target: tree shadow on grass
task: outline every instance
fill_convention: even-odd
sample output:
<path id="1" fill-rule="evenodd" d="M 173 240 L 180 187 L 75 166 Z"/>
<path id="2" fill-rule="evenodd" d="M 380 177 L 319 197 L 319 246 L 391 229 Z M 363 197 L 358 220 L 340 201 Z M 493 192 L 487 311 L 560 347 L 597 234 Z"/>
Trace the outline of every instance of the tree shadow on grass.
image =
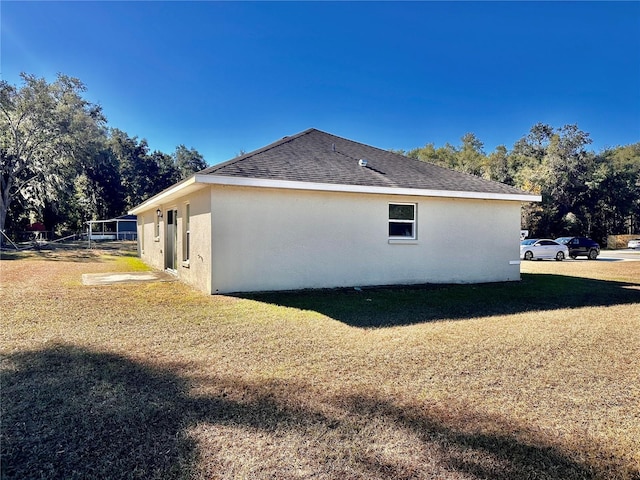
<path id="1" fill-rule="evenodd" d="M 31 260 L 43 260 L 57 262 L 92 263 L 104 263 L 103 255 L 117 256 L 138 257 L 136 242 L 114 242 L 95 244 L 93 248 L 89 249 L 86 241 L 63 244 L 50 243 L 45 244 L 38 248 L 34 248 L 23 250 L 0 250 L 0 260 L 5 261 L 30 259 Z"/>
<path id="2" fill-rule="evenodd" d="M 202 456 L 215 457 L 221 451 L 235 449 L 234 437 L 224 440 L 221 448 L 204 451 L 188 433 L 189 428 L 197 424 L 235 429 L 258 439 L 273 434 L 274 442 L 291 434 L 301 439 L 297 456 L 286 457 L 288 462 L 305 465 L 313 478 L 479 478 L 583 479 L 596 478 L 590 469 L 571 460 L 550 447 L 524 444 L 517 440 L 522 431 L 507 436 L 466 433 L 447 426 L 427 412 L 396 407 L 390 400 L 364 396 L 337 398 L 329 411 L 343 410 L 341 415 L 324 413 L 300 400 L 304 386 L 281 384 L 252 384 L 234 378 L 212 379 L 220 393 L 197 397 L 189 395 L 187 381 L 169 370 L 151 368 L 121 356 L 62 345 L 43 350 L 9 355 L 3 359 L 2 444 L 1 478 L 6 479 L 40 478 L 45 479 L 110 479 L 121 478 L 160 479 L 189 478 L 203 475 L 199 463 Z M 413 438 L 412 455 L 420 457 L 418 463 L 405 462 L 363 433 L 374 423 L 380 423 L 393 432 L 407 433 Z M 301 478 L 293 473 L 290 464 L 270 464 L 252 478 Z M 221 468 L 219 463 L 205 472 L 207 478 L 234 478 L 233 469 L 248 459 L 244 456 Z M 254 462 L 267 462 L 269 454 L 256 447 L 252 453 Z M 349 459 L 347 463 L 336 463 L 336 458 Z M 280 448 L 291 448 L 286 441 Z"/>
<path id="3" fill-rule="evenodd" d="M 431 284 L 403 287 L 384 287 L 364 288 L 360 290 L 350 289 L 316 290 L 258 293 L 238 295 L 243 298 L 305 310 L 315 311 L 354 327 L 372 328 L 415 324 L 432 321 L 478 318 L 490 316 L 593 306 L 607 306 L 640 303 L 640 284 L 634 284 L 549 274 L 523 274 L 521 282 L 513 282 L 467 285 L 443 285 Z"/>
<path id="4" fill-rule="evenodd" d="M 57 251 L 55 250 L 39 250 L 35 251 L 1 252 L 0 260 L 4 261 L 21 260 L 30 260 L 54 262 L 87 263 L 106 263 L 101 257 L 101 254 L 88 250 Z"/>
<path id="5" fill-rule="evenodd" d="M 474 432 L 474 428 L 454 429 L 445 425 L 436 412 L 427 414 L 415 408 L 399 407 L 388 400 L 378 398 L 374 399 L 355 395 L 345 400 L 351 405 L 354 412 L 374 418 L 387 417 L 396 424 L 414 432 L 431 456 L 438 457 L 438 463 L 444 472 L 461 473 L 464 478 L 502 480 L 525 479 L 584 479 L 599 478 L 595 471 L 573 461 L 551 446 L 545 446 L 543 441 L 516 428 L 501 418 L 475 418 L 471 412 L 466 413 L 466 420 L 471 424 L 480 423 L 485 425 L 490 422 L 495 428 L 503 427 L 505 434 L 486 434 Z M 389 478 L 416 478 L 413 476 L 402 475 L 394 464 L 387 464 L 379 459 L 374 459 L 369 463 L 371 471 L 394 472 Z M 515 437 L 523 434 L 531 439 L 531 443 L 523 443 L 505 432 L 513 434 L 515 429 Z"/>
<path id="6" fill-rule="evenodd" d="M 181 429 L 179 406 L 183 388 L 181 382 L 169 373 L 151 370 L 115 355 L 94 352 L 67 346 L 56 346 L 50 349 L 6 356 L 3 365 L 2 440 L 2 478 L 152 478 L 175 477 L 186 463 L 192 446 L 177 437 Z"/>

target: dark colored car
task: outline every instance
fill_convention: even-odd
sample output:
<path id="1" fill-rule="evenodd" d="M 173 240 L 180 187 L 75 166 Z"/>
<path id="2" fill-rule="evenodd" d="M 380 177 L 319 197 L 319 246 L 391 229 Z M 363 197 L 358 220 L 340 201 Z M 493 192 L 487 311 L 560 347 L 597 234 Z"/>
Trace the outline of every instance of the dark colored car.
<path id="1" fill-rule="evenodd" d="M 583 237 L 561 237 L 556 239 L 556 242 L 566 245 L 569 250 L 569 255 L 573 260 L 579 256 L 585 256 L 594 261 L 600 253 L 600 246 L 598 243 L 591 239 Z"/>

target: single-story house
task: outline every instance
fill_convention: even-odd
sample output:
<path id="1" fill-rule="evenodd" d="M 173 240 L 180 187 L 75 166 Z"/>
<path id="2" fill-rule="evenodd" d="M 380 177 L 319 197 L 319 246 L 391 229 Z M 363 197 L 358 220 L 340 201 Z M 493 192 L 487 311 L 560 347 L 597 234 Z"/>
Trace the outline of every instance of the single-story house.
<path id="1" fill-rule="evenodd" d="M 210 294 L 313 288 L 440 283 L 472 283 L 520 280 L 519 244 L 522 202 L 541 201 L 541 197 L 506 185 L 465 174 L 316 130 L 310 129 L 244 155 L 206 169 L 148 199 L 129 212 L 136 215 L 140 256 L 148 265 L 175 273 L 182 281 Z"/>

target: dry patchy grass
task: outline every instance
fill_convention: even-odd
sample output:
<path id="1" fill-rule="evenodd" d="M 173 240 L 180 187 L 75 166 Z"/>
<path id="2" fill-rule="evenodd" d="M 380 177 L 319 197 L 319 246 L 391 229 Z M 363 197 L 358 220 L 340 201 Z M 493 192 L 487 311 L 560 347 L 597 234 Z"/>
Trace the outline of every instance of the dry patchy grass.
<path id="1" fill-rule="evenodd" d="M 526 262 L 522 282 L 512 284 L 269 294 L 239 297 L 202 295 L 179 283 L 132 284 L 103 287 L 81 286 L 81 274 L 145 268 L 130 255 L 80 251 L 63 256 L 34 254 L 0 262 L 2 306 L 2 478 L 390 478 L 497 479 L 530 478 L 567 479 L 640 477 L 640 262 Z"/>

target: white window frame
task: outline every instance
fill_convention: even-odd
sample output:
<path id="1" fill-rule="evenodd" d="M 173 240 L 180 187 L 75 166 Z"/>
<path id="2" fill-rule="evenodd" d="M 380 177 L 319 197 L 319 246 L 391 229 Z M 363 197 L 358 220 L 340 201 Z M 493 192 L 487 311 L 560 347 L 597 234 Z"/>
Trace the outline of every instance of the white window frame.
<path id="1" fill-rule="evenodd" d="M 184 207 L 183 223 L 182 234 L 182 252 L 183 258 L 182 264 L 184 267 L 188 267 L 190 263 L 191 246 L 190 245 L 190 204 L 185 202 Z"/>
<path id="2" fill-rule="evenodd" d="M 417 203 L 405 202 L 389 202 L 387 210 L 388 224 L 387 222 L 388 234 L 389 243 L 398 243 L 415 242 L 417 239 Z M 413 219 L 409 220 L 399 219 L 392 219 L 389 211 L 392 205 L 411 206 L 413 207 Z M 389 232 L 390 223 L 403 223 L 410 224 L 412 228 L 412 236 L 392 235 Z"/>
<path id="3" fill-rule="evenodd" d="M 159 243 L 160 239 L 160 219 L 156 214 L 156 212 L 154 212 L 154 241 Z"/>

